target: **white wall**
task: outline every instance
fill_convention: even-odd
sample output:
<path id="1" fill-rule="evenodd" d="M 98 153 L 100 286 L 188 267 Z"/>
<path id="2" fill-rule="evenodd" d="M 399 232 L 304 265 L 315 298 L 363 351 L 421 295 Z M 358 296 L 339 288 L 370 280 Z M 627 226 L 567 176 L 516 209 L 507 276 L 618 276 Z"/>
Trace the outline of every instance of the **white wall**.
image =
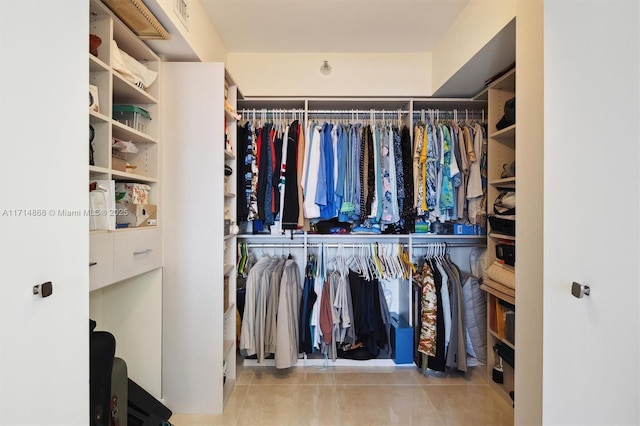
<path id="1" fill-rule="evenodd" d="M 244 96 L 430 96 L 432 92 L 430 84 L 431 57 L 429 53 L 410 53 L 402 54 L 380 53 L 299 53 L 294 54 L 274 53 L 228 53 L 226 66 Z M 328 61 L 334 71 L 329 75 L 325 76 L 319 72 L 324 60 Z"/>
<path id="2" fill-rule="evenodd" d="M 543 214 L 543 189 L 544 132 L 543 54 L 543 5 L 541 0 L 518 0 L 516 24 L 516 97 L 517 103 L 516 116 L 518 217 L 516 225 L 518 259 L 516 264 L 517 292 L 516 339 L 517 343 L 515 381 L 515 394 L 516 400 L 515 425 L 542 425 L 543 321 L 543 240 L 540 236 L 544 225 Z"/>
<path id="3" fill-rule="evenodd" d="M 513 19 L 516 13 L 516 0 L 471 0 L 432 52 L 433 67 L 431 83 L 434 91 L 439 88 L 461 68 L 481 49 Z"/>
<path id="4" fill-rule="evenodd" d="M 59 209 L 78 211 L 88 208 L 88 112 L 87 108 L 89 5 L 86 0 L 24 0 L 0 3 L 0 123 L 1 135 L 0 176 L 2 180 L 2 195 L 0 199 L 0 375 L 0 425 L 85 425 L 89 423 L 89 284 L 89 254 L 88 217 L 65 217 L 57 213 Z M 46 281 L 53 282 L 53 295 L 44 299 L 32 294 L 32 286 Z M 30 214 L 17 209 L 33 209 Z"/>

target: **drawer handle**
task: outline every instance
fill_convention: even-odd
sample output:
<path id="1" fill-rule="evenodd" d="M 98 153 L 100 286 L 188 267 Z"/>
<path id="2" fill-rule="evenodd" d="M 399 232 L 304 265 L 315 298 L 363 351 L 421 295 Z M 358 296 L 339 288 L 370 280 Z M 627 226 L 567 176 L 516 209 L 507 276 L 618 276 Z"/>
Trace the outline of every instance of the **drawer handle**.
<path id="1" fill-rule="evenodd" d="M 95 266 L 99 263 L 95 262 L 90 262 L 89 265 L 90 267 Z"/>
<path id="2" fill-rule="evenodd" d="M 133 256 L 146 254 L 152 251 L 154 250 L 152 249 L 145 249 L 145 250 L 133 252 Z"/>

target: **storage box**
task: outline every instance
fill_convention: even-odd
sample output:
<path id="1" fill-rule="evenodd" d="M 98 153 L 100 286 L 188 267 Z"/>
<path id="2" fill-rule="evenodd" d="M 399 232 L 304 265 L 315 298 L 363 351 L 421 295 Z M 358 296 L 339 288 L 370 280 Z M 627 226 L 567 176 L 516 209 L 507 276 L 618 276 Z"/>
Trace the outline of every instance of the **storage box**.
<path id="1" fill-rule="evenodd" d="M 123 124 L 143 133 L 147 133 L 149 124 L 151 120 L 151 116 L 147 111 L 140 107 L 132 105 L 113 105 L 113 119 Z"/>
<path id="2" fill-rule="evenodd" d="M 511 236 L 515 236 L 515 216 L 507 216 L 493 215 L 489 215 L 488 217 L 492 232 L 494 232 Z"/>
<path id="3" fill-rule="evenodd" d="M 150 185 L 137 183 L 128 183 L 120 182 L 115 184 L 115 197 L 116 203 L 125 204 L 129 203 L 134 204 L 149 204 L 149 193 L 151 188 Z"/>
<path id="4" fill-rule="evenodd" d="M 117 212 L 116 221 L 117 225 L 128 224 L 128 227 L 140 227 L 153 226 L 157 225 L 157 206 L 148 204 L 116 204 L 116 211 Z"/>
<path id="5" fill-rule="evenodd" d="M 430 224 L 429 220 L 424 222 L 415 222 L 415 233 L 429 233 L 430 231 Z"/>
<path id="6" fill-rule="evenodd" d="M 391 322 L 391 338 L 392 358 L 396 364 L 406 364 L 413 363 L 413 328 L 399 314 L 392 312 L 390 316 Z"/>
<path id="7" fill-rule="evenodd" d="M 112 158 L 112 169 L 118 171 L 126 172 L 127 162 L 127 160 L 113 155 Z"/>

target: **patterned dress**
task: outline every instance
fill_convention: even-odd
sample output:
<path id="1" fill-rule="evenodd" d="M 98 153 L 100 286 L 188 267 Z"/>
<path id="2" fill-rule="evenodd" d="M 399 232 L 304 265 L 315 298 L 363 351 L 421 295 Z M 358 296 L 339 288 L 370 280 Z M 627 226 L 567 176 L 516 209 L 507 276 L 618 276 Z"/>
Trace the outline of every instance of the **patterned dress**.
<path id="1" fill-rule="evenodd" d="M 437 300 L 436 287 L 433 274 L 429 265 L 426 262 L 423 266 L 421 283 L 422 289 L 422 301 L 421 324 L 420 337 L 418 347 L 418 351 L 428 356 L 436 356 L 436 337 L 437 315 Z"/>

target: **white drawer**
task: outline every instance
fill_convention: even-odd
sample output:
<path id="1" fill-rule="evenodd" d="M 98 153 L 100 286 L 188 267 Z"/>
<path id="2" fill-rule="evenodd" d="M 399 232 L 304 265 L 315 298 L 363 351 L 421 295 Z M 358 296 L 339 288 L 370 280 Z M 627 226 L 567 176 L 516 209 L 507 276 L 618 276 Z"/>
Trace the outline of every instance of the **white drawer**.
<path id="1" fill-rule="evenodd" d="M 114 256 L 114 278 L 116 282 L 154 269 L 160 267 L 162 259 L 161 236 L 160 230 L 156 228 L 143 229 L 129 230 L 115 233 Z"/>
<path id="2" fill-rule="evenodd" d="M 114 235 L 106 232 L 90 233 L 90 248 L 89 265 L 90 291 L 98 289 L 114 282 Z"/>

